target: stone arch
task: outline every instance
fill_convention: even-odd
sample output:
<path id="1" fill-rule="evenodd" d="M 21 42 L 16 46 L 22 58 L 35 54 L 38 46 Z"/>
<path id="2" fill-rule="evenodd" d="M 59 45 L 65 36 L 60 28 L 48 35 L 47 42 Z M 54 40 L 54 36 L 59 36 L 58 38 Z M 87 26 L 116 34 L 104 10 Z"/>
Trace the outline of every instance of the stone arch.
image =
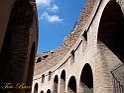
<path id="1" fill-rule="evenodd" d="M 34 87 L 34 93 L 38 93 L 38 83 L 36 83 Z"/>
<path id="2" fill-rule="evenodd" d="M 51 93 L 51 90 L 49 89 L 48 88 L 47 93 Z M 54 92 L 53 91 L 53 93 L 54 93 Z"/>
<path id="3" fill-rule="evenodd" d="M 61 74 L 60 87 L 60 93 L 64 93 L 65 91 L 65 84 L 66 80 L 65 82 L 66 78 L 66 73 L 64 69 L 61 73 Z"/>
<path id="4" fill-rule="evenodd" d="M 80 84 L 79 89 L 80 93 L 83 93 L 81 92 L 86 93 L 93 93 L 93 76 L 91 66 L 87 63 L 86 63 L 83 68 L 81 73 L 80 80 Z"/>
<path id="5" fill-rule="evenodd" d="M 54 92 L 52 93 L 57 93 L 58 91 L 58 76 L 57 74 L 54 78 L 54 82 L 53 89 Z"/>
<path id="6" fill-rule="evenodd" d="M 77 88 L 76 79 L 73 75 L 69 80 L 68 85 L 68 93 L 77 93 Z"/>
<path id="7" fill-rule="evenodd" d="M 32 47 L 30 53 L 30 57 L 28 65 L 28 71 L 27 78 L 26 85 L 31 86 L 32 85 L 33 75 L 34 68 L 35 54 L 35 41 L 32 45 Z M 31 91 L 31 87 L 30 89 L 26 90 L 26 92 L 30 92 Z M 27 68 L 27 67 L 26 66 L 26 68 Z"/>
<path id="8" fill-rule="evenodd" d="M 115 0 L 112 0 L 108 2 L 103 11 L 100 21 L 98 32 L 98 40 L 104 43 L 123 63 L 124 61 L 124 57 L 121 55 L 124 55 L 124 46 L 123 42 L 124 38 L 123 34 L 124 26 L 124 20 L 123 13 L 120 6 Z M 98 43 L 100 44 L 99 41 Z"/>

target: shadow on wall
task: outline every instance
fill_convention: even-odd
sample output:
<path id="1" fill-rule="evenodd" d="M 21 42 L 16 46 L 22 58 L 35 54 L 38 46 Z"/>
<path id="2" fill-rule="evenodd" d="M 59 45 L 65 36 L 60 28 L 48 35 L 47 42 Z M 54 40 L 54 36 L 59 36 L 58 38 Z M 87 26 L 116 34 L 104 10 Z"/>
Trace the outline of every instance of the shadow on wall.
<path id="1" fill-rule="evenodd" d="M 124 38 L 123 34 L 124 28 L 124 20 L 122 11 L 120 5 L 115 1 L 110 1 L 106 6 L 103 12 L 100 22 L 98 36 L 98 40 L 102 41 L 119 59 L 124 63 L 124 44 L 123 42 Z"/>

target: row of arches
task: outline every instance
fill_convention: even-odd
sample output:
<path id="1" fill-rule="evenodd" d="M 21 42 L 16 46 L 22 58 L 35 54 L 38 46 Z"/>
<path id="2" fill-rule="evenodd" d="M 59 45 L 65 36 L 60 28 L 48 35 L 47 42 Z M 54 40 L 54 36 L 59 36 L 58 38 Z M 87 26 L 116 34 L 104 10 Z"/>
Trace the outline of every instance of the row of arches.
<path id="1" fill-rule="evenodd" d="M 51 93 L 51 90 L 53 90 L 53 93 L 58 93 L 58 89 L 59 89 L 58 87 L 60 83 L 60 93 L 64 93 L 66 92 L 65 88 L 66 90 L 66 85 L 68 89 L 68 91 L 67 89 L 68 93 L 77 93 L 77 86 L 77 82 L 80 82 L 79 90 L 78 90 L 80 93 L 84 92 L 84 93 L 86 92 L 93 93 L 93 75 L 91 67 L 88 63 L 86 63 L 83 68 L 80 76 L 80 81 L 77 81 L 76 76 L 71 76 L 68 82 L 67 79 L 66 74 L 69 73 L 64 70 L 62 70 L 60 78 L 60 82 L 59 83 L 59 79 L 58 75 L 55 75 L 54 80 L 53 89 L 50 90 L 50 89 L 45 93 Z M 36 83 L 34 87 L 34 93 L 38 93 L 38 83 Z M 44 93 L 44 91 L 39 92 L 42 93 Z M 65 84 L 67 83 L 67 85 Z"/>

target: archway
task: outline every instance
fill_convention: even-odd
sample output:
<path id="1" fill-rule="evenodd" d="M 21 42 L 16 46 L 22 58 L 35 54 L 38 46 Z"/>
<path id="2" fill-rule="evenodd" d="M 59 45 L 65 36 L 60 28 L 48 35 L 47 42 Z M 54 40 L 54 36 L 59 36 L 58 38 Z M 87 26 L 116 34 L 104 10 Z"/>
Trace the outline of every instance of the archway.
<path id="1" fill-rule="evenodd" d="M 51 90 L 49 89 L 48 88 L 47 93 L 51 93 Z M 53 91 L 53 93 L 54 93 L 54 92 Z"/>
<path id="2" fill-rule="evenodd" d="M 61 78 L 60 85 L 60 93 L 64 93 L 65 91 L 65 84 L 66 74 L 64 69 L 61 74 Z"/>
<path id="3" fill-rule="evenodd" d="M 82 70 L 80 78 L 80 88 L 79 89 L 80 93 L 93 93 L 93 77 L 92 70 L 89 64 L 87 63 L 86 63 Z"/>
<path id="4" fill-rule="evenodd" d="M 77 93 L 77 89 L 76 80 L 74 76 L 73 76 L 69 79 L 68 88 L 68 93 Z"/>
<path id="5" fill-rule="evenodd" d="M 36 83 L 34 87 L 34 93 L 38 93 L 38 83 Z"/>
<path id="6" fill-rule="evenodd" d="M 101 18 L 99 26 L 98 35 L 98 40 L 99 40 L 105 44 L 123 63 L 124 61 L 124 46 L 123 42 L 124 38 L 123 34 L 124 28 L 124 20 L 122 11 L 120 6 L 116 1 L 112 0 L 106 5 L 106 6 L 101 17 Z"/>
<path id="7" fill-rule="evenodd" d="M 54 79 L 54 83 L 53 88 L 54 86 L 53 90 L 53 93 L 57 93 L 58 91 L 58 76 L 56 75 Z"/>

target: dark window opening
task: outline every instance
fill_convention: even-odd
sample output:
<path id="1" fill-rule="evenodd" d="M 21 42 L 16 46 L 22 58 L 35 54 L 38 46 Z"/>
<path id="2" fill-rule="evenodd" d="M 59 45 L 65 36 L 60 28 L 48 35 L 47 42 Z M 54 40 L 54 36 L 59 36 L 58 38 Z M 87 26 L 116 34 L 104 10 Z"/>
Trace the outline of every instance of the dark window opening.
<path id="1" fill-rule="evenodd" d="M 83 34 L 84 37 L 87 42 L 87 34 L 86 30 Z"/>
<path id="2" fill-rule="evenodd" d="M 52 72 L 50 70 L 49 74 L 48 81 L 51 80 L 51 76 Z"/>
<path id="3" fill-rule="evenodd" d="M 71 63 L 74 63 L 75 59 L 75 51 L 73 49 L 71 52 Z"/>
<path id="4" fill-rule="evenodd" d="M 46 55 L 42 57 L 44 58 L 44 59 L 48 57 L 48 55 Z"/>
<path id="5" fill-rule="evenodd" d="M 45 75 L 42 75 L 42 83 L 44 83 L 45 79 Z"/>
<path id="6" fill-rule="evenodd" d="M 52 55 L 54 52 L 51 52 Z"/>
<path id="7" fill-rule="evenodd" d="M 37 63 L 41 62 L 41 58 L 40 56 L 37 60 Z"/>

